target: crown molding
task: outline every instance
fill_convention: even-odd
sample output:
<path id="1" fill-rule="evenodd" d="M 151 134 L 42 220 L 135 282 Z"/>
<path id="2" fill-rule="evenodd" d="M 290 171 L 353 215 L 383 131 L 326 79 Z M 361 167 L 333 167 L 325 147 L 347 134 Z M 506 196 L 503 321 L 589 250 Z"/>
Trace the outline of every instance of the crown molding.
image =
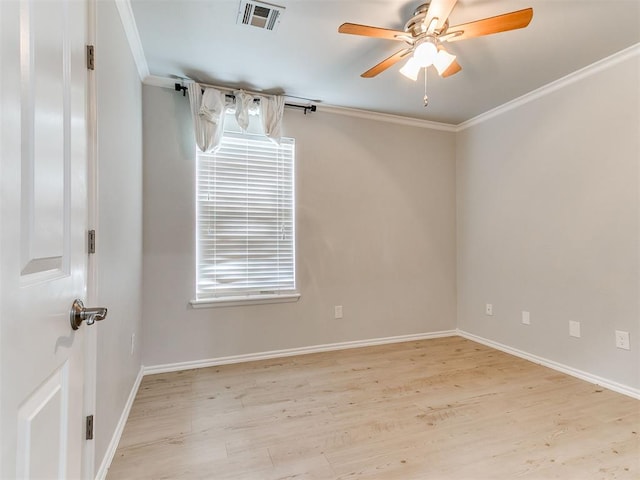
<path id="1" fill-rule="evenodd" d="M 408 117 L 377 112 L 346 107 L 322 104 L 317 104 L 317 110 L 319 111 L 365 119 L 380 121 L 415 127 L 452 132 L 457 131 L 457 125 L 443 123 Z"/>
<path id="2" fill-rule="evenodd" d="M 151 74 L 150 73 L 144 52 L 139 34 L 131 6 L 130 0 L 113 0 L 116 6 L 120 16 L 123 28 L 125 32 L 132 55 L 137 68 L 140 80 L 142 81 Z"/>
<path id="3" fill-rule="evenodd" d="M 401 116 L 370 111 L 338 106 L 323 104 L 316 104 L 317 111 L 342 115 L 403 125 L 452 132 L 456 132 L 456 126 L 454 125 Z M 176 82 L 180 82 L 180 78 L 171 78 L 149 75 L 144 78 L 143 83 L 150 86 L 173 89 Z"/>
<path id="4" fill-rule="evenodd" d="M 517 108 L 554 92 L 627 60 L 636 56 L 640 55 L 640 42 L 591 64 L 517 98 L 481 114 L 457 125 L 456 131 L 461 131 Z"/>
<path id="5" fill-rule="evenodd" d="M 145 85 L 171 89 L 174 90 L 174 83 L 180 83 L 180 79 L 175 78 L 163 77 L 152 75 L 147 75 L 142 79 L 142 83 Z"/>

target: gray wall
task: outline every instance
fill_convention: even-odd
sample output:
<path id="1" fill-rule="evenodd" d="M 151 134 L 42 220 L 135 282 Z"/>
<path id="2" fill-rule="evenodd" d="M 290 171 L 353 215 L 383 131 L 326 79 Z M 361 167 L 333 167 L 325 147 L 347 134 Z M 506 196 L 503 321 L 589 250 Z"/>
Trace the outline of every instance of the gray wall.
<path id="1" fill-rule="evenodd" d="M 508 112 L 457 133 L 458 328 L 468 332 L 635 388 L 640 387 L 639 180 L 639 83 L 639 56 L 618 64 Z M 614 329 L 631 332 L 631 351 L 616 349 L 614 341 Z M 568 337 L 568 320 L 581 321 L 582 338 Z M 521 325 L 521 310 L 531 311 L 531 325 Z M 493 303 L 494 316 L 484 315 L 485 303 Z"/>
<path id="2" fill-rule="evenodd" d="M 296 138 L 297 226 L 297 279 L 302 298 L 296 303 L 192 310 L 187 304 L 194 296 L 195 257 L 194 218 L 195 149 L 187 99 L 170 90 L 144 85 L 143 92 L 144 168 L 144 259 L 143 310 L 144 364 L 148 366 L 330 343 L 455 329 L 455 134 L 350 117 L 323 112 L 304 115 L 301 111 L 285 109 L 284 134 Z M 344 305 L 344 319 L 333 319 L 333 305 Z"/>
<path id="3" fill-rule="evenodd" d="M 97 396 L 95 433 L 96 469 L 100 466 L 141 366 L 141 348 L 137 345 L 133 356 L 130 351 L 132 333 L 140 339 L 142 258 L 142 166 L 141 85 L 114 1 L 98 1 L 97 8 L 96 74 L 97 78 L 98 149 L 97 297 L 99 304 L 109 307 L 108 318 L 94 327 L 98 329 L 97 362 Z"/>

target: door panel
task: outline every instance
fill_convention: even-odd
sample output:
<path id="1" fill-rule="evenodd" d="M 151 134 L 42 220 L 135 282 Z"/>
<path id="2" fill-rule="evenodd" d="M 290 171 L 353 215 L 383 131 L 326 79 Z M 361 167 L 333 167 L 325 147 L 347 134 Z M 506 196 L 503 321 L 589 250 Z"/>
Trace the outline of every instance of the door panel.
<path id="1" fill-rule="evenodd" d="M 22 0 L 20 5 L 21 29 L 20 62 L 21 105 L 22 173 L 22 239 L 21 248 L 23 284 L 40 280 L 43 274 L 52 277 L 68 274 L 69 258 L 68 244 L 69 238 L 68 223 L 65 218 L 68 214 L 70 153 L 68 136 L 69 132 L 70 109 L 68 103 L 71 88 L 69 51 L 68 6 L 61 2 L 36 2 Z"/>
<path id="2" fill-rule="evenodd" d="M 77 331 L 72 330 L 69 321 L 69 310 L 75 297 L 83 299 L 86 294 L 87 157 L 85 48 L 87 32 L 87 2 L 79 0 L 0 0 L 1 83 L 0 240 L 0 372 L 2 454 L 0 458 L 0 478 L 80 478 L 83 443 L 83 410 L 84 325 Z"/>
<path id="3" fill-rule="evenodd" d="M 64 448 L 66 428 L 69 413 L 68 390 L 68 365 L 66 364 L 59 369 L 43 384 L 33 392 L 20 408 L 18 414 L 17 445 L 17 453 L 16 464 L 17 478 L 41 478 L 45 479 L 62 478 L 67 478 L 66 466 L 67 462 Z"/>

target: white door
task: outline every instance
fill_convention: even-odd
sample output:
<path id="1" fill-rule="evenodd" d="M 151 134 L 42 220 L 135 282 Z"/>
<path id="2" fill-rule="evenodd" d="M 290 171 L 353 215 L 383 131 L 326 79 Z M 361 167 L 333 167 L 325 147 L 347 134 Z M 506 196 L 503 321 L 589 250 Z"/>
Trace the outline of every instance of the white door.
<path id="1" fill-rule="evenodd" d="M 85 42 L 87 37 L 87 9 L 85 0 L 0 0 L 1 77 L 0 246 L 0 407 L 1 435 L 0 478 L 79 478 L 84 440 L 83 400 L 83 348 L 85 325 L 75 331 L 70 327 L 69 310 L 75 298 L 83 299 L 86 293 L 87 153 Z"/>

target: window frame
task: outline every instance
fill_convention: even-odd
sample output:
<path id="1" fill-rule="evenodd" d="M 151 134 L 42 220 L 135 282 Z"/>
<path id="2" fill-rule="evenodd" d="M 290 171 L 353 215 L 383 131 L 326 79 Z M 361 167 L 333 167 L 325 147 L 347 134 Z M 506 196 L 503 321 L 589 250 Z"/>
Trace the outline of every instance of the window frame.
<path id="1" fill-rule="evenodd" d="M 195 198 L 195 242 L 196 246 L 194 283 L 195 298 L 189 301 L 192 308 L 198 309 L 203 308 L 281 303 L 296 302 L 301 296 L 297 289 L 296 248 L 297 239 L 296 232 L 296 200 L 295 161 L 295 139 L 290 138 L 281 139 L 292 143 L 291 162 L 291 237 L 293 280 L 293 289 L 288 289 L 259 292 L 234 293 L 227 295 L 203 295 L 199 288 L 200 280 L 201 257 L 200 248 L 201 237 L 200 218 L 200 205 L 199 200 L 200 188 L 198 180 L 201 171 L 200 160 L 201 156 L 215 157 L 215 153 L 207 154 L 200 151 L 196 145 L 195 149 L 196 153 Z M 231 136 L 235 138 L 242 137 L 252 140 L 266 140 L 271 143 L 267 136 L 250 133 L 237 132 L 233 129 L 224 128 L 223 141 L 225 136 Z"/>

